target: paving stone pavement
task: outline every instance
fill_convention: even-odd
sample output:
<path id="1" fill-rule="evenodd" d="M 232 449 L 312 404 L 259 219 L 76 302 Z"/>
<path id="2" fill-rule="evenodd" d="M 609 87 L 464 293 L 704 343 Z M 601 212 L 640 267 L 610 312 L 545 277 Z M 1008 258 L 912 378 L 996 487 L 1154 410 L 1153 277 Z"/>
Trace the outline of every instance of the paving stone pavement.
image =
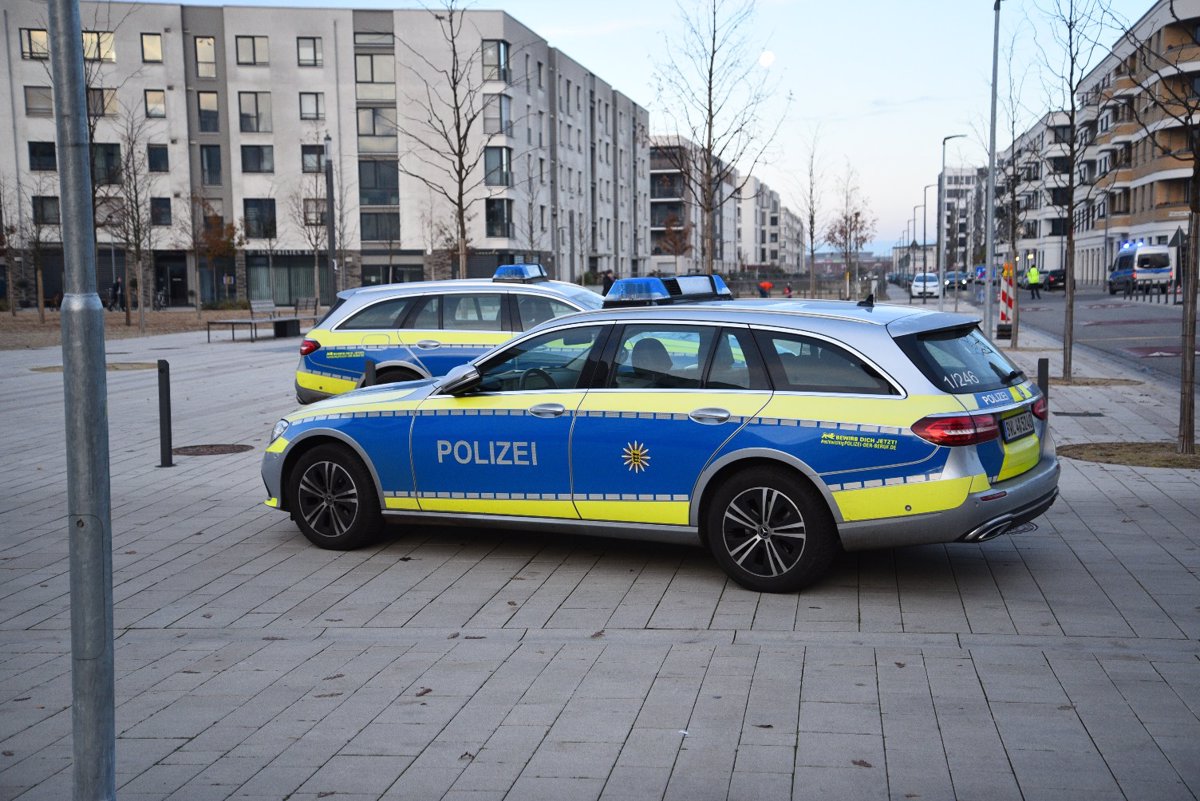
<path id="1" fill-rule="evenodd" d="M 297 340 L 204 343 L 202 333 L 109 342 L 110 363 L 172 362 L 175 445 L 237 443 L 256 446 L 246 454 L 176 458 L 176 467 L 158 468 L 156 371 L 125 368 L 108 372 L 111 441 L 119 797 L 126 801 L 236 799 L 680 799 L 1089 799 L 1196 799 L 1200 785 L 1200 471 L 1128 468 L 1064 460 L 1060 499 L 1033 530 L 978 545 L 933 546 L 841 556 L 827 580 L 799 595 L 758 595 L 731 584 L 702 550 L 643 543 L 475 529 L 395 528 L 375 547 L 342 554 L 312 548 L 285 516 L 264 507 L 258 455 L 276 418 L 290 410 Z M 0 468 L 0 799 L 63 799 L 71 794 L 70 662 L 62 381 L 60 350 L 0 351 L 0 426 L 7 444 Z M 1173 437 L 1178 391 L 1149 381 L 1135 386 L 1053 387 L 1053 426 L 1058 442 Z M 1028 369 L 1057 345 L 1028 331 L 1015 358 Z M 1076 374 L 1125 377 L 1122 367 L 1076 351 Z"/>

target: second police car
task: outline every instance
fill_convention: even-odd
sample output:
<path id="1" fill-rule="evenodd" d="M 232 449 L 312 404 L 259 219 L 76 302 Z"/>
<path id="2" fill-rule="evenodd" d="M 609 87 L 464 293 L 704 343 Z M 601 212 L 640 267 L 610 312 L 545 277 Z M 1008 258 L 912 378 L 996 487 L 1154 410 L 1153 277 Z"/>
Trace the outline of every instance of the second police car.
<path id="1" fill-rule="evenodd" d="M 1055 501 L 1059 471 L 1042 394 L 979 332 L 975 318 L 914 308 L 828 301 L 729 301 L 720 303 L 604 309 L 551 321 L 440 378 L 365 389 L 294 412 L 276 425 L 262 465 L 269 506 L 289 512 L 310 542 L 339 550 L 366 545 L 381 534 L 383 521 L 496 525 L 701 543 L 735 582 L 758 591 L 796 591 L 822 576 L 839 547 L 850 550 L 930 543 L 985 541 L 1041 514 Z"/>
<path id="2" fill-rule="evenodd" d="M 370 286 L 339 292 L 337 302 L 303 339 L 295 380 L 296 396 L 301 403 L 308 403 L 355 389 L 362 384 L 369 360 L 374 367 L 378 384 L 442 375 L 534 325 L 573 312 L 601 308 L 602 296 L 574 284 L 549 280 L 540 264 L 502 265 L 491 279 L 434 281 Z"/>

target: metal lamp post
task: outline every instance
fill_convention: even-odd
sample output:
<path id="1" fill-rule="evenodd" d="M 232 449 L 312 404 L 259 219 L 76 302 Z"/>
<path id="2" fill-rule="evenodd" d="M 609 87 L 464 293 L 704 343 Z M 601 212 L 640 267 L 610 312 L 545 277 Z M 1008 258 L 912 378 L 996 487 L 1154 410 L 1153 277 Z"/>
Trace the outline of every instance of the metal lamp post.
<path id="1" fill-rule="evenodd" d="M 332 159 L 332 138 L 327 132 L 324 138 L 324 164 L 326 201 L 327 261 L 331 269 L 331 280 L 336 281 L 337 267 L 335 256 L 336 250 L 336 233 L 334 217 L 334 181 Z M 320 289 L 319 272 L 314 277 L 315 282 L 316 308 L 319 313 L 320 301 Z"/>
<path id="2" fill-rule="evenodd" d="M 943 259 L 943 235 L 946 227 L 945 214 L 945 163 L 946 145 L 949 140 L 960 138 L 965 138 L 966 134 L 954 134 L 942 138 L 941 167 L 938 183 L 938 202 L 937 256 L 939 275 L 943 272 L 945 259 Z M 943 308 L 942 301 L 939 297 L 939 311 Z M 956 307 L 957 305 L 957 292 L 956 294 Z"/>
<path id="3" fill-rule="evenodd" d="M 989 338 L 994 335 L 993 322 L 994 290 L 991 280 L 994 268 L 995 256 L 995 171 L 997 120 L 997 92 L 1000 15 L 1001 0 L 994 0 L 994 20 L 989 142 L 988 167 L 985 200 L 986 208 L 985 250 L 986 254 L 985 277 L 985 332 Z M 1069 371 L 1064 368 L 1064 374 L 1069 376 Z"/>
<path id="4" fill-rule="evenodd" d="M 916 228 L 916 211 L 918 208 L 922 209 L 922 213 L 924 216 L 924 203 L 913 206 L 912 228 L 913 234 L 912 242 L 914 252 L 917 246 L 915 236 Z M 923 293 L 922 298 L 923 303 L 927 302 L 927 297 Z M 915 257 L 914 259 L 914 274 L 915 272 Z M 923 261 L 923 272 L 925 266 Z"/>
<path id="5" fill-rule="evenodd" d="M 922 271 L 927 273 L 927 190 L 937 184 L 923 186 L 922 223 L 922 238 L 921 242 L 922 256 Z M 944 288 L 943 272 L 940 264 L 934 267 L 938 275 L 939 287 L 939 311 L 942 311 L 941 305 L 944 292 Z"/>

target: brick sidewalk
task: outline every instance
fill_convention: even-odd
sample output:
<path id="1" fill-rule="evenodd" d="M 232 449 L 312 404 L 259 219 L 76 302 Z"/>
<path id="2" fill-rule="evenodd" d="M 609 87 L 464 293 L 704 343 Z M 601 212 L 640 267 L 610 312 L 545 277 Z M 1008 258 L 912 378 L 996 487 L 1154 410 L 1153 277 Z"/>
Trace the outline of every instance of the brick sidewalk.
<path id="1" fill-rule="evenodd" d="M 114 547 L 119 798 L 128 799 L 787 799 L 1193 799 L 1200 790 L 1200 471 L 1130 468 L 1064 460 L 1061 498 L 1033 530 L 978 545 L 933 546 L 843 556 L 827 580 L 798 596 L 757 595 L 730 584 L 704 551 L 642 543 L 468 529 L 395 529 L 376 547 L 346 554 L 313 549 L 284 516 L 263 507 L 258 454 L 274 421 L 291 408 L 297 340 L 203 344 L 202 332 L 109 343 L 110 362 L 172 361 L 175 444 L 246 443 L 256 450 L 227 456 L 177 457 L 175 468 L 159 469 L 154 370 L 109 371 Z M 0 799 L 60 799 L 70 796 L 70 670 L 61 374 L 31 369 L 62 364 L 58 349 L 0 352 L 0 420 L 8 437 L 0 484 Z M 1175 407 L 1170 387 L 1053 387 L 1053 425 L 1058 442 L 1173 436 Z M 1018 361 L 1029 370 L 1054 344 L 1025 331 Z M 1078 375 L 1112 375 L 1113 366 L 1076 353 Z"/>

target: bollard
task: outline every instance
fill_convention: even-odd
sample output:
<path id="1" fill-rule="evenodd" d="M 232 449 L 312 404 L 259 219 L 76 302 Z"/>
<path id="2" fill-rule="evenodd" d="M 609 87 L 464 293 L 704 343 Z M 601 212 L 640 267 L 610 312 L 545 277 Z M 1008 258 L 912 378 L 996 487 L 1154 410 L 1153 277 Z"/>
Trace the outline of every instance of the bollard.
<path id="1" fill-rule="evenodd" d="M 377 380 L 376 373 L 376 365 L 374 361 L 368 358 L 365 363 L 365 367 L 364 376 L 362 382 L 362 387 L 374 386 Z"/>
<path id="2" fill-rule="evenodd" d="M 159 359 L 157 363 L 158 371 L 160 448 L 160 467 L 173 467 L 172 452 L 171 410 L 169 364 L 167 360 Z"/>
<path id="3" fill-rule="evenodd" d="M 1039 358 L 1037 370 L 1037 383 L 1039 388 L 1048 407 L 1049 403 L 1049 358 Z"/>

